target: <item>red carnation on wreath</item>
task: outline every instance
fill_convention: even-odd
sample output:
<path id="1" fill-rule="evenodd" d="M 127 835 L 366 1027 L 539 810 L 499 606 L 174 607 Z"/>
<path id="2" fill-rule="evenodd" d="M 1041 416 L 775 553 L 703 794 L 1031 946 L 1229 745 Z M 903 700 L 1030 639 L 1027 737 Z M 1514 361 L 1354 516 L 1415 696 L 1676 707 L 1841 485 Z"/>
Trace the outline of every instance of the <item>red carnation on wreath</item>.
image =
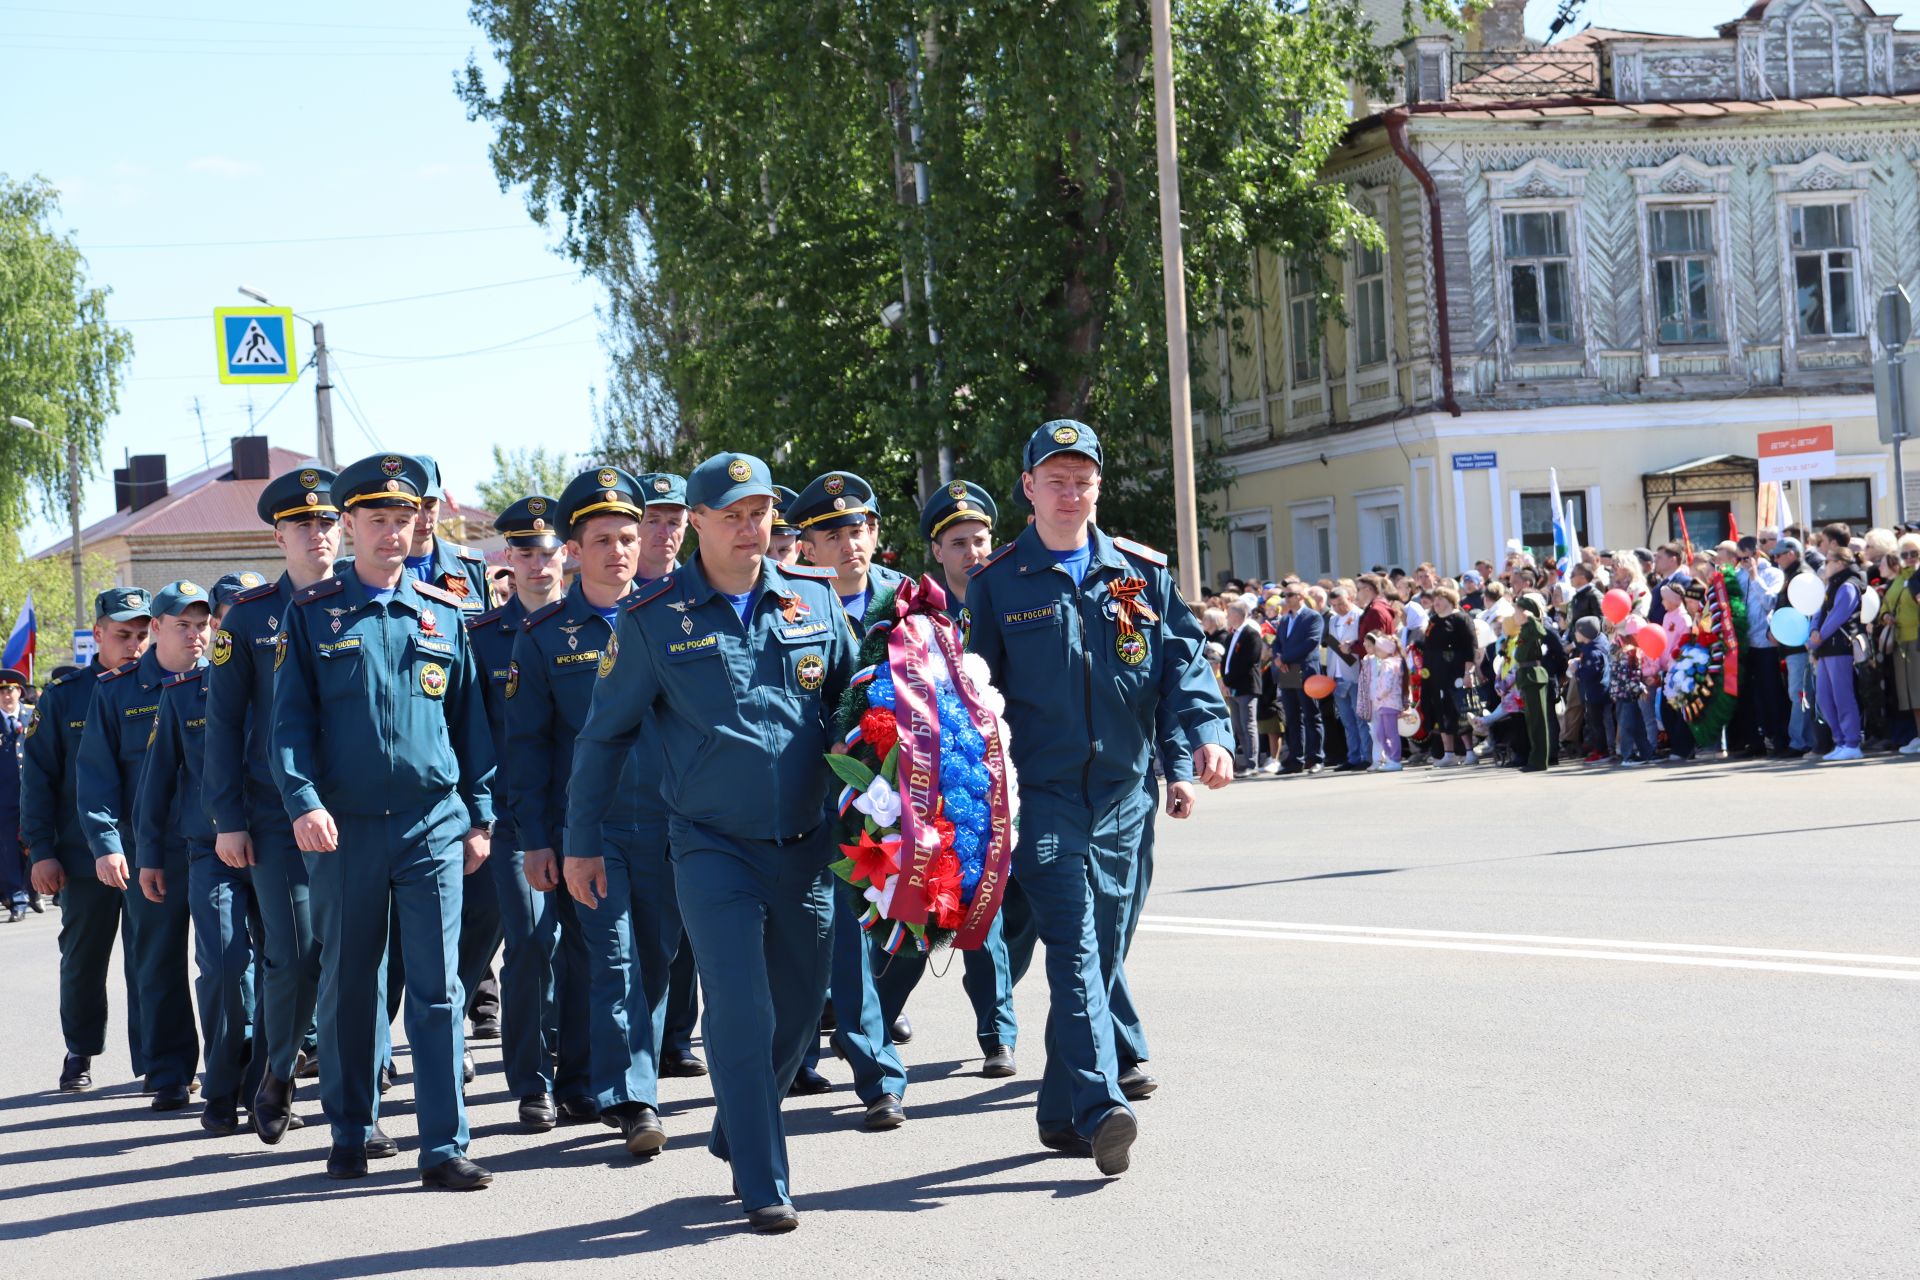
<path id="1" fill-rule="evenodd" d="M 879 759 L 884 760 L 898 742 L 898 727 L 894 713 L 889 709 L 874 707 L 867 710 L 862 716 L 860 722 L 861 737 L 871 748 Z"/>

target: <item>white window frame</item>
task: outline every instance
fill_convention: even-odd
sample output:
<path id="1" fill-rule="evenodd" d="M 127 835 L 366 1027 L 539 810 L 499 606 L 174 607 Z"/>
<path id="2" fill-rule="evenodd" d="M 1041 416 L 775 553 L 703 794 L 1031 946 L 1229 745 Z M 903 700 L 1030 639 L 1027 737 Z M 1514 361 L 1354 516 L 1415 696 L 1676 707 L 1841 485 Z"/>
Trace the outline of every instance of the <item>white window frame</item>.
<path id="1" fill-rule="evenodd" d="M 1709 166 L 1682 154 L 1656 167 L 1628 169 L 1637 191 L 1643 283 L 1643 345 L 1649 376 L 1659 376 L 1658 362 L 1661 354 L 1726 354 L 1731 358 L 1740 354 L 1739 317 L 1729 254 L 1731 238 L 1728 204 L 1732 170 L 1730 165 Z M 1704 206 L 1710 210 L 1714 306 L 1720 336 L 1708 342 L 1667 343 L 1661 340 L 1652 216 L 1655 212 Z"/>
<path id="2" fill-rule="evenodd" d="M 1802 345 L 1817 349 L 1853 349 L 1867 342 L 1873 322 L 1874 303 L 1871 294 L 1873 232 L 1868 194 L 1873 165 L 1871 161 L 1850 162 L 1823 151 L 1797 164 L 1769 166 L 1776 190 L 1775 246 L 1781 287 L 1783 370 L 1789 380 L 1799 373 L 1795 356 Z M 1800 334 L 1795 263 L 1791 237 L 1791 211 L 1798 206 L 1851 203 L 1853 211 L 1857 283 L 1861 291 L 1858 301 L 1858 334 L 1808 337 Z"/>
<path id="3" fill-rule="evenodd" d="M 1514 363 L 1564 363 L 1577 358 L 1587 374 L 1593 369 L 1593 354 L 1589 349 L 1592 327 L 1586 314 L 1585 243 L 1583 201 L 1586 169 L 1567 169 L 1537 158 L 1511 172 L 1486 174 L 1489 190 L 1489 237 L 1493 262 L 1496 317 L 1503 377 L 1511 377 Z M 1567 343 L 1522 347 L 1517 343 L 1504 230 L 1507 213 L 1555 212 L 1565 216 L 1569 270 L 1569 338 Z"/>
<path id="4" fill-rule="evenodd" d="M 1280 571 L 1274 534 L 1272 508 L 1257 508 L 1226 512 L 1226 554 L 1229 576 L 1245 581 L 1250 577 L 1237 561 L 1233 540 L 1234 534 L 1258 532 L 1266 541 L 1268 565 L 1266 573 L 1257 576 L 1260 582 L 1277 581 Z"/>
<path id="5" fill-rule="evenodd" d="M 1288 510 L 1294 565 L 1290 571 L 1310 582 L 1322 576 L 1337 577 L 1340 569 L 1339 534 L 1335 501 L 1329 497 L 1289 503 Z M 1304 565 L 1302 546 L 1307 540 L 1303 535 L 1303 529 L 1309 527 L 1310 523 L 1323 518 L 1327 521 L 1328 537 L 1328 561 L 1323 571 L 1309 572 Z"/>
<path id="6" fill-rule="evenodd" d="M 1283 291 L 1287 358 L 1286 385 L 1291 392 L 1324 387 L 1327 375 L 1325 331 L 1325 318 L 1320 309 L 1320 299 L 1312 283 L 1303 291 L 1296 291 L 1294 260 L 1289 258 L 1282 262 L 1281 278 Z M 1303 379 L 1298 375 L 1296 347 L 1301 338 L 1295 303 L 1304 303 L 1310 306 L 1315 328 L 1311 350 L 1314 372 L 1312 377 Z"/>
<path id="7" fill-rule="evenodd" d="M 1360 569 L 1370 572 L 1374 563 L 1382 563 L 1389 569 L 1397 566 L 1412 571 L 1408 561 L 1418 562 L 1411 554 L 1410 521 L 1405 487 L 1396 485 L 1355 492 L 1353 498 L 1356 514 L 1356 531 L 1359 541 Z M 1397 556 L 1384 556 L 1378 561 L 1374 560 L 1369 545 L 1368 522 L 1378 514 L 1391 512 L 1396 520 L 1400 545 Z"/>

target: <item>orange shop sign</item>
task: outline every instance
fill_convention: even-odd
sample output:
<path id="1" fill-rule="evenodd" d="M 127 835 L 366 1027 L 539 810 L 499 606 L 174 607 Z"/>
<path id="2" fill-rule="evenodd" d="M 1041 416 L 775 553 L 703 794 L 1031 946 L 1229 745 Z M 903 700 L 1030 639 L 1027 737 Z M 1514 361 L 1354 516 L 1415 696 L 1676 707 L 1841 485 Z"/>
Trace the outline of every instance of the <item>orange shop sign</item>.
<path id="1" fill-rule="evenodd" d="M 1835 475 L 1834 429 L 1830 424 L 1759 433 L 1757 452 L 1760 484 L 1829 477 Z"/>

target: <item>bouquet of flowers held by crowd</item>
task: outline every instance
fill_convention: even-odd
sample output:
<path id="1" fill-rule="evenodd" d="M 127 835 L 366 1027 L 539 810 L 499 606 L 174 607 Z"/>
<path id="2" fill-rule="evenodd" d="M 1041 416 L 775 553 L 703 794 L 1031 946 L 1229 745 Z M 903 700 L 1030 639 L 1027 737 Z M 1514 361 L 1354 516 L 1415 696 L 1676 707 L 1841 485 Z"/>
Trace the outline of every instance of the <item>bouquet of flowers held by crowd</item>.
<path id="1" fill-rule="evenodd" d="M 926 578 L 877 595 L 868 610 L 858 669 L 838 709 L 844 751 L 827 758 L 843 785 L 838 801 L 844 855 L 832 869 L 857 895 L 862 928 L 883 931 L 882 942 L 889 954 L 906 948 L 923 953 L 949 943 L 961 949 L 979 948 L 1004 897 L 1013 843 L 1018 801 L 1002 699 L 978 655 L 964 654 L 940 585 Z"/>
<path id="2" fill-rule="evenodd" d="M 1696 743 L 1705 746 L 1716 741 L 1735 713 L 1739 691 L 1739 651 L 1748 618 L 1740 585 L 1731 572 L 1722 568 L 1704 582 L 1706 607 L 1694 627 L 1678 645 L 1663 681 L 1663 697 L 1685 717 Z"/>

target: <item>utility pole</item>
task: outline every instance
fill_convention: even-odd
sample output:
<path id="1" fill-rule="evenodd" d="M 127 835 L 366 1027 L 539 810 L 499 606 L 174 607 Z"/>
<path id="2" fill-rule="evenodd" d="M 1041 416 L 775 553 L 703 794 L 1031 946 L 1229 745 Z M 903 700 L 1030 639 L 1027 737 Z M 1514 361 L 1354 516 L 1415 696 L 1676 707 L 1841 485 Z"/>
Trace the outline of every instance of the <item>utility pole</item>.
<path id="1" fill-rule="evenodd" d="M 317 444 L 318 459 L 329 470 L 337 469 L 330 395 L 332 387 L 329 375 L 328 355 L 325 338 L 324 322 L 313 322 L 311 326 L 314 341 L 317 378 L 316 397 L 318 437 Z"/>
<path id="2" fill-rule="evenodd" d="M 83 630 L 90 625 L 84 595 L 81 535 L 81 506 L 79 442 L 70 425 L 66 446 L 68 469 L 68 497 L 70 513 L 71 540 L 70 545 L 74 598 L 75 630 Z"/>
<path id="3" fill-rule="evenodd" d="M 1904 377 L 1905 347 L 1912 331 L 1912 307 L 1904 288 L 1896 285 L 1884 291 L 1877 308 L 1877 327 L 1886 361 L 1896 502 L 1897 523 L 1905 524 L 1908 518 L 1903 466 L 1902 449 L 1908 430 Z"/>
<path id="4" fill-rule="evenodd" d="M 1180 201 L 1173 83 L 1169 0 L 1151 0 L 1160 226 L 1161 230 L 1176 516 L 1176 557 L 1179 587 L 1188 600 L 1199 600 L 1200 576 L 1185 305 L 1183 252 L 1180 224 Z"/>

